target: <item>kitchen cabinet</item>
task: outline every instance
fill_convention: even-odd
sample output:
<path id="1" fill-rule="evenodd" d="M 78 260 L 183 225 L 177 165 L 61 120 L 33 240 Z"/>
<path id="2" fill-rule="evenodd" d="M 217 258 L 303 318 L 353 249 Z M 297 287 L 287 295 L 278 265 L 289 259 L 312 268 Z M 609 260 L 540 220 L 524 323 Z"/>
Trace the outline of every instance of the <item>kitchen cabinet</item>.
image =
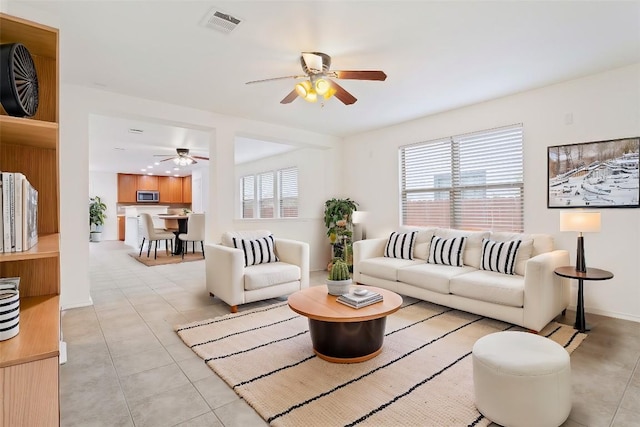
<path id="1" fill-rule="evenodd" d="M 21 42 L 27 49 L 33 58 L 38 78 L 39 92 L 39 104 L 36 114 L 29 118 L 9 116 L 0 108 L 0 171 L 23 173 L 38 192 L 38 243 L 26 252 L 0 252 L 0 277 L 20 277 L 20 319 L 18 335 L 0 343 L 0 426 L 59 426 L 59 407 L 60 271 L 59 234 L 59 172 L 58 161 L 60 148 L 58 99 L 59 95 L 59 33 L 57 29 L 5 14 L 0 12 L 0 43 Z"/>
<path id="2" fill-rule="evenodd" d="M 192 176 L 189 175 L 182 178 L 182 202 L 185 203 L 192 203 Z"/>
<path id="3" fill-rule="evenodd" d="M 159 195 L 160 203 L 183 203 L 183 178 L 179 177 L 172 177 L 162 176 L 158 178 Z"/>
<path id="4" fill-rule="evenodd" d="M 118 173 L 118 203 L 137 203 L 136 190 L 142 190 L 159 191 L 159 203 L 192 203 L 192 185 L 191 176 L 184 177 L 156 176 L 133 174 L 124 174 Z"/>
<path id="5" fill-rule="evenodd" d="M 159 176 L 141 175 L 137 175 L 137 190 L 158 191 L 159 189 Z"/>
<path id="6" fill-rule="evenodd" d="M 118 203 L 136 203 L 137 201 L 136 193 L 137 189 L 137 179 L 138 175 L 132 174 L 118 174 Z"/>
<path id="7" fill-rule="evenodd" d="M 125 216 L 121 215 L 118 215 L 117 219 L 118 225 L 118 238 L 121 242 L 125 240 Z"/>

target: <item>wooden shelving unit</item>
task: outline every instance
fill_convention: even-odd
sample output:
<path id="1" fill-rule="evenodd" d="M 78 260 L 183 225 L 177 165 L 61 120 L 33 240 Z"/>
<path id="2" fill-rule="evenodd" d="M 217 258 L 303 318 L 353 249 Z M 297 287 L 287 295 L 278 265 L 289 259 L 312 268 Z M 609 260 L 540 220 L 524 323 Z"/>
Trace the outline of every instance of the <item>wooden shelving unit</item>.
<path id="1" fill-rule="evenodd" d="M 9 117 L 0 107 L 0 171 L 23 173 L 38 191 L 38 244 L 28 251 L 13 253 L 0 253 L 0 277 L 20 277 L 20 332 L 16 337 L 0 342 L 0 386 L 4 392 L 0 394 L 0 425 L 10 426 L 17 425 L 59 426 L 59 348 L 60 330 L 59 181 L 58 163 L 59 153 L 59 67 L 58 30 L 53 28 L 19 18 L 0 13 L 0 43 L 20 42 L 25 45 L 33 57 L 38 76 L 39 90 L 39 106 L 34 118 Z"/>

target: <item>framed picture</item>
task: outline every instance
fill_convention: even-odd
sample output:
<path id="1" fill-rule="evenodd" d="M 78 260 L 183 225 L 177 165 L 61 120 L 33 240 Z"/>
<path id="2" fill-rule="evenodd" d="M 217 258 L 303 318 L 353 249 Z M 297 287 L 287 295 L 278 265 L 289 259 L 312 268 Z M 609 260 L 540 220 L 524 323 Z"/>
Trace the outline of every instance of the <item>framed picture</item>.
<path id="1" fill-rule="evenodd" d="M 620 139 L 553 146 L 548 147 L 548 191 L 547 200 L 548 208 L 640 208 L 640 185 L 639 162 L 640 137 Z"/>

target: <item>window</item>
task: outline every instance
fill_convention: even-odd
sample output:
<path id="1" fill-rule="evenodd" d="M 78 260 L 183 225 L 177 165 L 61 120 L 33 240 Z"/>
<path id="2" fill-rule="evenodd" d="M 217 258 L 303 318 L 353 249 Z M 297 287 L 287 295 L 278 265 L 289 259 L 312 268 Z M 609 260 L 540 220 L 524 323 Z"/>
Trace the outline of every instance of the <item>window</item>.
<path id="1" fill-rule="evenodd" d="M 405 146 L 400 148 L 401 174 L 401 195 L 402 221 L 404 225 L 438 226 L 465 229 L 481 229 L 523 231 L 523 147 L 522 124 L 484 131 Z"/>
<path id="2" fill-rule="evenodd" d="M 298 172 L 297 168 L 291 168 L 278 171 L 279 195 L 279 216 L 282 218 L 298 218 Z"/>
<path id="3" fill-rule="evenodd" d="M 242 218 L 253 218 L 255 209 L 255 175 L 249 175 L 251 176 L 246 176 L 241 179 L 242 193 Z"/>
<path id="4" fill-rule="evenodd" d="M 275 171 L 272 171 L 241 177 L 242 211 L 242 218 L 293 218 L 298 217 L 298 168 L 288 168 Z"/>

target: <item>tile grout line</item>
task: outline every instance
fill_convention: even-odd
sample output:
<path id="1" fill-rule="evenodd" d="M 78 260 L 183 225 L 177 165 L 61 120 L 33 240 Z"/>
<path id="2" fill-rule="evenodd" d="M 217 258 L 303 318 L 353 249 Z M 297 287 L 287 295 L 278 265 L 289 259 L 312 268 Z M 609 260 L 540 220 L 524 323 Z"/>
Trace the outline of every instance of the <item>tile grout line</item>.
<path id="1" fill-rule="evenodd" d="M 122 395 L 127 406 L 127 408 L 132 425 L 136 425 L 132 415 L 130 406 L 123 389 L 121 380 L 117 368 L 115 367 L 114 358 L 111 352 L 111 350 L 107 342 L 102 325 L 102 323 L 94 306 L 93 305 L 94 312 L 100 328 L 100 332 L 104 341 L 105 346 L 115 373 L 119 388 Z M 90 294 L 91 292 L 91 280 L 89 284 L 90 288 Z"/>
<path id="2" fill-rule="evenodd" d="M 611 427 L 613 427 L 622 403 L 626 394 L 629 389 L 630 385 L 633 380 L 635 374 L 638 370 L 640 366 L 640 358 L 639 356 L 625 386 L 624 392 L 623 392 L 619 402 L 614 413 L 611 421 L 609 425 Z"/>

